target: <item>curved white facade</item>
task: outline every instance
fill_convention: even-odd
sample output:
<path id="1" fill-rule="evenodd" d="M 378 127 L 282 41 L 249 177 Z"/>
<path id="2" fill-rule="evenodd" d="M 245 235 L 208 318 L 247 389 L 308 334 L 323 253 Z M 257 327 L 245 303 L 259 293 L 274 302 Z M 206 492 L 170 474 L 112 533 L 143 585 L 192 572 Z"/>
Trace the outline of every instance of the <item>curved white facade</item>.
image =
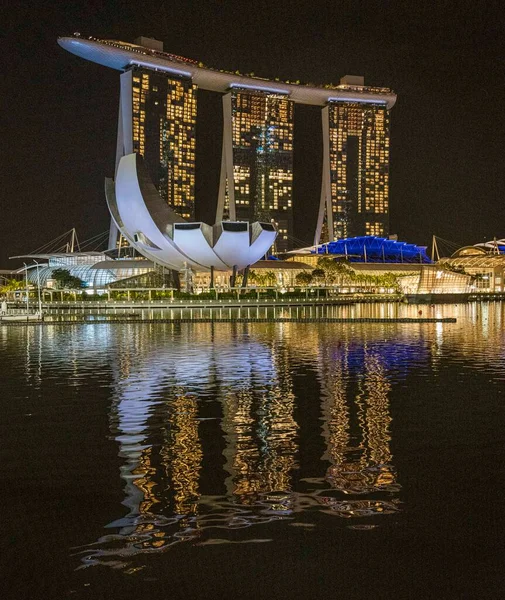
<path id="1" fill-rule="evenodd" d="M 269 223 L 255 223 L 223 221 L 213 226 L 202 223 L 188 223 L 168 207 L 162 200 L 153 184 L 149 180 L 140 156 L 136 152 L 122 157 L 119 163 L 114 187 L 109 183 L 106 187 L 107 201 L 111 215 L 122 234 L 139 253 L 160 265 L 177 270 L 189 267 L 199 270 L 221 270 L 242 269 L 260 260 L 272 245 L 277 235 L 274 227 Z"/>

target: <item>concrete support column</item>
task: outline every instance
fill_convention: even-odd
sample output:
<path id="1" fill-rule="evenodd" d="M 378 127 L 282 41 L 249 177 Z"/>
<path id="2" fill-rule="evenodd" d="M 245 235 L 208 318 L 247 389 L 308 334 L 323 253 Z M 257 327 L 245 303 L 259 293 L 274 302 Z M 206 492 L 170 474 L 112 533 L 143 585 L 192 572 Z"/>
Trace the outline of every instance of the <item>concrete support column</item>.
<path id="1" fill-rule="evenodd" d="M 120 95 L 118 117 L 118 122 L 116 148 L 115 171 L 116 172 L 121 158 L 125 155 L 133 153 L 133 115 L 132 98 L 133 90 L 132 85 L 133 81 L 132 76 L 132 71 L 130 70 L 120 74 Z M 111 219 L 110 226 L 108 248 L 115 250 L 119 231 L 113 219 Z"/>
<path id="2" fill-rule="evenodd" d="M 330 150 L 329 121 L 329 107 L 325 106 L 322 110 L 323 153 L 323 165 L 320 203 L 317 223 L 314 241 L 314 246 L 320 243 L 321 234 L 325 213 L 326 215 L 329 241 L 334 241 L 334 229 L 331 190 Z"/>
<path id="3" fill-rule="evenodd" d="M 249 273 L 250 265 L 247 265 L 245 269 L 244 269 L 242 282 L 241 287 L 243 288 L 247 288 L 248 278 Z"/>
<path id="4" fill-rule="evenodd" d="M 223 96 L 223 135 L 222 158 L 217 210 L 216 213 L 216 222 L 220 222 L 223 218 L 225 205 L 226 183 L 228 188 L 229 208 L 229 216 L 230 220 L 235 221 L 236 217 L 234 186 L 233 153 L 232 114 L 232 93 L 228 93 Z"/>

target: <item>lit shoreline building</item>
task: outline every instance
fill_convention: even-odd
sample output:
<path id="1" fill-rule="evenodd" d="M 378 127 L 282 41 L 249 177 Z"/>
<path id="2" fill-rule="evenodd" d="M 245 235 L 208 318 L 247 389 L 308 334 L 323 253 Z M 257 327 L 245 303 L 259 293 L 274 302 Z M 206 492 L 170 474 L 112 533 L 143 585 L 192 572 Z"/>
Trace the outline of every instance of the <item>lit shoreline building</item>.
<path id="1" fill-rule="evenodd" d="M 352 235 L 388 235 L 389 112 L 396 102 L 396 96 L 389 88 L 364 87 L 363 78 L 346 76 L 339 85 L 316 86 L 281 82 L 208 68 L 195 61 L 164 52 L 162 42 L 141 37 L 134 43 L 76 36 L 58 38 L 59 45 L 77 56 L 122 71 L 116 167 L 123 156 L 134 152 L 142 155 L 151 178 L 165 202 L 184 219 L 194 219 L 196 97 L 198 88 L 223 94 L 223 132 L 222 161 L 216 221 L 223 219 L 272 222 L 277 230 L 276 252 L 290 250 L 293 234 L 293 134 L 294 104 L 322 106 L 323 147 L 324 155 L 320 206 L 314 243 Z M 113 248 L 117 235 L 116 228 L 112 227 L 109 245 Z"/>

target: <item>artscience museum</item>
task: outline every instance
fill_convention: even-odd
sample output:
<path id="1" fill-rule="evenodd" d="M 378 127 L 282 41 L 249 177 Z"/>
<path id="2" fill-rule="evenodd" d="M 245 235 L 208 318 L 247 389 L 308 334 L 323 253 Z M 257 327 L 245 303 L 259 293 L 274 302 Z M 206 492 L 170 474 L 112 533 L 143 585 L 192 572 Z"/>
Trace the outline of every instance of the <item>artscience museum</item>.
<path id="1" fill-rule="evenodd" d="M 262 258 L 273 244 L 277 234 L 274 226 L 270 223 L 235 221 L 221 221 L 212 226 L 201 222 L 188 222 L 172 210 L 162 199 L 150 179 L 140 154 L 132 153 L 120 158 L 115 180 L 106 179 L 106 197 L 111 216 L 124 238 L 143 256 L 162 266 L 179 271 L 189 267 L 197 271 L 235 271 L 245 269 Z"/>

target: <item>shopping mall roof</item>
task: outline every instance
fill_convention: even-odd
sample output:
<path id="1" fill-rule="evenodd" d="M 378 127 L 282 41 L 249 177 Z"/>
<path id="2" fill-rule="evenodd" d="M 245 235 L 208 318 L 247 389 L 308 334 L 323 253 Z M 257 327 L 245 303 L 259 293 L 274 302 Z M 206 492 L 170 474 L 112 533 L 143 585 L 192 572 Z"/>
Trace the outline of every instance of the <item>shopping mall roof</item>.
<path id="1" fill-rule="evenodd" d="M 481 248 L 491 252 L 500 253 L 505 253 L 505 239 L 496 240 L 491 241 L 483 242 L 477 244 L 473 247 Z"/>
<path id="2" fill-rule="evenodd" d="M 381 274 L 386 272 L 401 275 L 416 273 L 422 270 L 424 263 L 406 263 L 408 262 L 400 263 L 385 263 L 381 262 L 377 263 L 367 262 L 368 263 L 360 262 L 355 262 L 351 265 L 353 270 L 361 273 L 374 274 Z"/>
<path id="3" fill-rule="evenodd" d="M 482 252 L 484 253 L 464 254 L 466 253 L 460 254 L 456 253 L 449 258 L 440 259 L 440 263 L 447 263 L 453 266 L 457 266 L 465 268 L 469 268 L 473 269 L 478 268 L 491 268 L 500 267 L 505 268 L 505 254 L 503 253 L 498 254 L 494 253 Z M 465 248 L 460 250 L 467 250 Z"/>
<path id="4" fill-rule="evenodd" d="M 472 246 L 464 246 L 452 254 L 450 258 L 443 258 L 438 262 L 446 262 L 454 266 L 459 266 L 465 268 L 492 268 L 505 266 L 505 240 L 495 240 L 491 242 L 484 242 L 476 244 Z"/>

